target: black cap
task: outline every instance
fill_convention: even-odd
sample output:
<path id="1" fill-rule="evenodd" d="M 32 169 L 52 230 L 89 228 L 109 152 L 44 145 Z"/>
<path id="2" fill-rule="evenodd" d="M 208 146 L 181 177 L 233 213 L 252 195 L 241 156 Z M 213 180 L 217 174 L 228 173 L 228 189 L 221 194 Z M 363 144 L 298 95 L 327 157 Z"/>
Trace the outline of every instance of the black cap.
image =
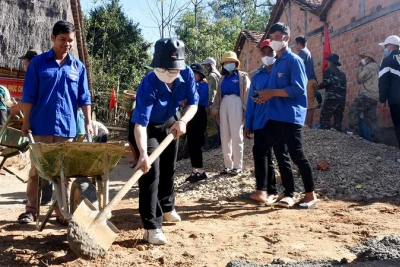
<path id="1" fill-rule="evenodd" d="M 337 66 L 341 66 L 341 63 L 339 61 L 339 56 L 336 54 L 331 54 L 326 58 L 325 59 L 331 62 Z"/>
<path id="2" fill-rule="evenodd" d="M 21 59 L 26 59 L 30 60 L 36 56 L 42 53 L 40 50 L 28 50 L 25 55 L 24 55 L 18 58 Z"/>
<path id="3" fill-rule="evenodd" d="M 179 69 L 181 70 L 186 68 L 185 60 L 185 46 L 183 42 L 179 40 L 175 39 L 167 38 L 158 40 L 155 44 L 155 50 L 152 62 L 150 66 L 154 68 L 175 69 Z"/>
<path id="4" fill-rule="evenodd" d="M 204 70 L 204 68 L 199 64 L 193 64 L 189 66 L 191 67 L 189 68 L 191 68 L 193 72 L 196 72 L 204 76 L 203 77 L 203 78 L 206 77 Z"/>

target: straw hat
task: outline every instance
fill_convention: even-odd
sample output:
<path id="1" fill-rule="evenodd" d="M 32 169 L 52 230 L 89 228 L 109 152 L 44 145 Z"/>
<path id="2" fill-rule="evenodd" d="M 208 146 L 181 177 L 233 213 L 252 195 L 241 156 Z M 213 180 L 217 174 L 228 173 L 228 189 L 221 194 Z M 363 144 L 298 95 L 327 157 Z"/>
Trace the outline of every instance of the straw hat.
<path id="1" fill-rule="evenodd" d="M 371 52 L 364 52 L 362 53 L 361 53 L 357 56 L 362 57 L 368 57 L 374 60 L 375 62 L 375 54 Z"/>
<path id="2" fill-rule="evenodd" d="M 234 61 L 238 63 L 238 66 L 240 66 L 240 62 L 237 57 L 236 53 L 232 51 L 229 51 L 225 53 L 224 54 L 221 60 L 220 59 L 220 63 L 222 66 L 225 62 Z"/>

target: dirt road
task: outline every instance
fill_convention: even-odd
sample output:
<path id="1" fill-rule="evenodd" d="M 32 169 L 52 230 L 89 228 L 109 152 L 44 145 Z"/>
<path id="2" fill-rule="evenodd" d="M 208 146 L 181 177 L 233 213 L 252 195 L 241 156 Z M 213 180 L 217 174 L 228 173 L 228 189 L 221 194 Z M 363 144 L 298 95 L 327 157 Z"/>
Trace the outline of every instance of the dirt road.
<path id="1" fill-rule="evenodd" d="M 287 262 L 311 259 L 354 259 L 355 255 L 350 252 L 349 248 L 370 237 L 400 234 L 400 198 L 370 200 L 369 202 L 357 202 L 330 200 L 321 201 L 319 210 L 302 210 L 294 209 L 286 210 L 267 207 L 260 207 L 233 201 L 212 201 L 194 196 L 189 200 L 177 199 L 177 209 L 184 221 L 175 225 L 165 225 L 163 229 L 169 241 L 168 245 L 158 247 L 145 245 L 141 240 L 143 232 L 138 211 L 137 188 L 133 189 L 113 213 L 112 222 L 122 231 L 105 258 L 87 262 L 76 258 L 70 250 L 66 241 L 66 228 L 56 225 L 53 217 L 43 232 L 37 232 L 34 225 L 19 225 L 15 221 L 19 214 L 24 211 L 24 197 L 25 185 L 13 177 L 2 174 L 0 180 L 0 266 L 178 266 L 224 266 L 233 259 L 246 260 L 264 265 L 278 258 Z M 132 171 L 129 167 L 129 156 L 127 152 L 111 175 L 111 196 L 115 193 L 131 175 Z"/>

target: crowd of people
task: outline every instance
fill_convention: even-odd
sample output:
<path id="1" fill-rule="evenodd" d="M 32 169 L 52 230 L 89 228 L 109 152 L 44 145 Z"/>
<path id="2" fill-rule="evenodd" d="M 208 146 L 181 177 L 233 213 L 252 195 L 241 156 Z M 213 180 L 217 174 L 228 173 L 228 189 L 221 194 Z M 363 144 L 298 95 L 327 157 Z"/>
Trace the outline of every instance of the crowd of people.
<path id="1" fill-rule="evenodd" d="M 240 70 L 240 63 L 235 52 L 225 52 L 218 65 L 212 57 L 188 66 L 185 61 L 185 44 L 180 40 L 169 38 L 160 39 L 155 43 L 153 59 L 137 91 L 134 109 L 130 116 L 129 139 L 133 155 L 137 160 L 136 168 L 142 167 L 145 174 L 139 180 L 139 211 L 145 231 L 143 238 L 152 244 L 164 244 L 168 241 L 162 230 L 162 222 L 179 222 L 181 218 L 175 208 L 174 177 L 180 136 L 186 134 L 192 170 L 185 181 L 195 183 L 208 178 L 203 160 L 203 147 L 207 142 L 207 127 L 215 128 L 220 139 L 224 162 L 219 174 L 234 176 L 240 175 L 243 171 L 243 154 L 244 138 L 250 138 L 254 134 L 253 156 L 255 169 L 256 189 L 246 197 L 253 201 L 289 208 L 296 204 L 301 208 L 310 209 L 318 207 L 312 168 L 303 150 L 302 131 L 303 126 L 313 127 L 314 110 L 321 107 L 322 99 L 319 89 L 325 89 L 325 96 L 320 119 L 321 129 L 331 129 L 330 119 L 334 116 L 334 128 L 340 132 L 345 105 L 347 85 L 346 75 L 340 69 L 341 63 L 338 55 L 332 54 L 325 59 L 330 63 L 323 73 L 322 82 L 318 83 L 311 54 L 307 47 L 306 37 L 298 35 L 294 51 L 289 47 L 291 35 L 289 27 L 281 22 L 271 26 L 268 39 L 262 41 L 259 46 L 259 56 L 263 64 L 250 79 L 247 73 Z M 27 71 L 23 91 L 22 104 L 15 105 L 13 113 L 23 111 L 24 115 L 22 133 L 32 132 L 35 141 L 45 143 L 70 142 L 86 133 L 96 132 L 98 142 L 107 142 L 108 132 L 105 126 L 91 120 L 91 102 L 85 66 L 69 53 L 75 38 L 75 28 L 70 22 L 59 21 L 54 26 L 51 38 L 54 47 L 47 52 L 29 51 L 23 57 Z M 361 87 L 359 95 L 350 106 L 349 113 L 350 127 L 354 133 L 358 133 L 358 122 L 361 115 L 372 130 L 373 142 L 379 139 L 379 129 L 376 119 L 376 108 L 379 102 L 384 110 L 388 101 L 398 141 L 400 145 L 400 67 L 399 36 L 390 36 L 382 44 L 386 55 L 379 68 L 373 53 L 360 53 L 360 63 L 357 68 L 357 80 Z M 38 175 L 35 167 L 32 163 L 28 181 L 26 212 L 19 216 L 18 221 L 23 223 L 36 221 Z M 291 161 L 298 167 L 305 190 L 303 199 L 297 204 L 294 198 L 294 180 Z M 175 138 L 150 166 L 149 156 L 171 131 L 175 133 Z M 272 158 L 275 154 L 284 190 L 281 194 L 278 190 Z M 66 223 L 56 208 L 57 222 Z M 0 92 L 0 96 L 6 98 L 5 93 Z"/>

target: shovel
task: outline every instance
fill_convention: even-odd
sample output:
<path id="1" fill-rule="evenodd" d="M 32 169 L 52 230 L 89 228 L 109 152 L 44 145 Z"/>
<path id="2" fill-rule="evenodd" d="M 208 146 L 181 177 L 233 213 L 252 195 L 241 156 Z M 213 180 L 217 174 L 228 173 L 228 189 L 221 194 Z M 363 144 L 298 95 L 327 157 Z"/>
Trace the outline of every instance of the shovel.
<path id="1" fill-rule="evenodd" d="M 118 236 L 119 229 L 106 219 L 123 198 L 144 173 L 144 169 L 143 166 L 135 171 L 133 175 L 126 183 L 112 200 L 108 203 L 104 209 L 100 212 L 94 207 L 90 201 L 85 198 L 76 209 L 68 226 L 67 238 L 70 247 L 78 257 L 85 259 L 94 259 L 101 256 L 104 256 L 109 248 Z M 177 134 L 175 130 L 168 135 L 149 157 L 150 164 L 152 164 L 160 155 L 163 151 L 172 141 Z"/>

